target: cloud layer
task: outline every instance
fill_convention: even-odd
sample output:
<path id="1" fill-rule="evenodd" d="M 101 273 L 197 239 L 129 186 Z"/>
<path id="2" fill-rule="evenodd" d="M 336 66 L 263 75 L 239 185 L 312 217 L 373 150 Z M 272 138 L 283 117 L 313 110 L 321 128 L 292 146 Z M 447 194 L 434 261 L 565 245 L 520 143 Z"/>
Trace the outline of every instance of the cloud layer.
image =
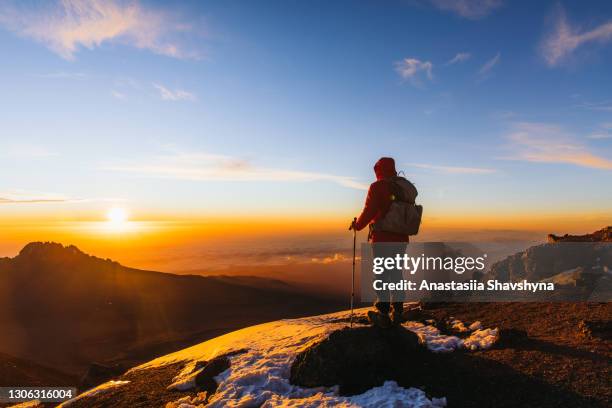
<path id="1" fill-rule="evenodd" d="M 203 152 L 195 152 L 191 153 L 177 153 L 154 157 L 136 164 L 132 161 L 122 164 L 115 164 L 103 167 L 105 170 L 129 173 L 143 176 L 163 178 L 202 181 L 210 181 L 245 182 L 254 181 L 277 182 L 302 182 L 327 181 L 351 188 L 364 190 L 369 187 L 365 184 L 359 182 L 351 177 L 312 172 L 262 167 L 254 165 L 247 161 L 234 157 Z"/>
<path id="2" fill-rule="evenodd" d="M 166 56 L 178 58 L 198 57 L 195 53 L 182 49 L 176 40 L 175 35 L 187 30 L 187 26 L 176 21 L 160 11 L 145 8 L 136 1 L 108 0 L 65 0 L 43 7 L 35 8 L 25 2 L 5 2 L 0 13 L 0 25 L 21 36 L 29 38 L 41 43 L 62 57 L 69 60 L 73 59 L 80 48 L 93 49 L 106 42 L 118 42 Z"/>

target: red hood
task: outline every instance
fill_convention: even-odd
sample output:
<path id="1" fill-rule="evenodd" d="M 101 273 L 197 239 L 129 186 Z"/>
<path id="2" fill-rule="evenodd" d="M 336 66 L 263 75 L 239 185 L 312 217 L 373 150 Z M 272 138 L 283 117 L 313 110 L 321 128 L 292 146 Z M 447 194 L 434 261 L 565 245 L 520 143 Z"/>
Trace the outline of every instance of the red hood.
<path id="1" fill-rule="evenodd" d="M 397 173 L 395 167 L 395 162 L 393 158 L 383 157 L 377 161 L 374 167 L 374 171 L 376 175 L 377 180 L 380 180 L 392 177 L 397 176 Z"/>

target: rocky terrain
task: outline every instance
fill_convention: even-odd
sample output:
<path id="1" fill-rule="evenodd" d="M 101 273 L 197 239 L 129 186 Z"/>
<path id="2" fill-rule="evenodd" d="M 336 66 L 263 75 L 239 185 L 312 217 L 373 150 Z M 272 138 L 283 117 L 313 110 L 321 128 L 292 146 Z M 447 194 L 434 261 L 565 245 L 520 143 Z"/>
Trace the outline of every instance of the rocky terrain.
<path id="1" fill-rule="evenodd" d="M 529 303 L 449 304 L 428 304 L 424 309 L 410 309 L 405 316 L 410 319 L 400 327 L 385 331 L 365 325 L 365 309 L 357 310 L 356 323 L 350 329 L 348 312 L 298 319 L 283 320 L 243 329 L 157 359 L 136 368 L 71 403 L 69 407 L 135 407 L 164 406 L 170 408 L 245 406 L 293 406 L 312 407 L 326 405 L 377 407 L 384 403 L 410 407 L 608 407 L 612 402 L 609 325 L 612 315 L 610 304 L 580 303 Z"/>

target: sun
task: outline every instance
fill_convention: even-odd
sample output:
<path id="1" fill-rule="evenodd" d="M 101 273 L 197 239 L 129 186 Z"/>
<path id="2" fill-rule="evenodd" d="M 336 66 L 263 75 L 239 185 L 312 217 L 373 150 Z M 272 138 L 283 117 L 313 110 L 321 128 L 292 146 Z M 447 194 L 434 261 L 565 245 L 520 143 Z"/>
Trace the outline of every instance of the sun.
<path id="1" fill-rule="evenodd" d="M 109 225 L 116 229 L 121 229 L 125 228 L 128 222 L 128 215 L 127 211 L 123 208 L 117 207 L 113 207 L 108 210 L 106 214 L 107 221 Z"/>

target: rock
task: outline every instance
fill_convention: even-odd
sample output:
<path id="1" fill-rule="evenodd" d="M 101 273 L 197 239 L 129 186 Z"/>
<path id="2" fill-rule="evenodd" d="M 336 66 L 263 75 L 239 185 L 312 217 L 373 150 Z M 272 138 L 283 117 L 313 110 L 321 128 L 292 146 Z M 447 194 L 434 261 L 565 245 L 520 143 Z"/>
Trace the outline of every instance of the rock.
<path id="1" fill-rule="evenodd" d="M 92 363 L 83 377 L 80 382 L 79 388 L 82 390 L 92 388 L 105 382 L 124 373 L 126 369 L 120 365 L 105 365 L 97 363 Z"/>
<path id="2" fill-rule="evenodd" d="M 350 395 L 363 392 L 373 387 L 382 385 L 386 380 L 393 380 L 402 372 L 405 379 L 406 366 L 417 374 L 423 357 L 427 352 L 420 343 L 416 334 L 400 326 L 389 329 L 381 329 L 374 327 L 345 328 L 334 332 L 326 339 L 305 350 L 298 355 L 291 368 L 290 383 L 306 387 L 314 387 L 339 385 L 339 392 L 343 395 Z"/>
<path id="3" fill-rule="evenodd" d="M 607 341 L 612 340 L 612 321 L 592 321 L 582 320 L 578 325 L 578 329 L 580 334 L 585 338 L 590 339 L 601 339 Z"/>
<path id="4" fill-rule="evenodd" d="M 592 272 L 599 275 L 612 266 L 612 245 L 605 242 L 598 242 L 578 244 L 569 242 L 561 242 L 537 245 L 515 254 L 493 264 L 485 279 L 494 279 L 504 282 L 515 282 L 525 279 L 529 281 L 539 281 L 581 267 L 582 271 L 588 273 Z"/>
<path id="5" fill-rule="evenodd" d="M 199 390 L 204 390 L 210 395 L 214 394 L 218 386 L 217 382 L 213 378 L 229 368 L 231 364 L 229 358 L 226 356 L 219 356 L 207 362 L 203 369 L 195 376 L 195 383 Z"/>
<path id="6" fill-rule="evenodd" d="M 413 321 L 424 322 L 428 320 L 435 320 L 435 316 L 430 312 L 427 311 L 420 308 L 413 308 L 403 312 L 402 317 L 403 321 Z"/>

